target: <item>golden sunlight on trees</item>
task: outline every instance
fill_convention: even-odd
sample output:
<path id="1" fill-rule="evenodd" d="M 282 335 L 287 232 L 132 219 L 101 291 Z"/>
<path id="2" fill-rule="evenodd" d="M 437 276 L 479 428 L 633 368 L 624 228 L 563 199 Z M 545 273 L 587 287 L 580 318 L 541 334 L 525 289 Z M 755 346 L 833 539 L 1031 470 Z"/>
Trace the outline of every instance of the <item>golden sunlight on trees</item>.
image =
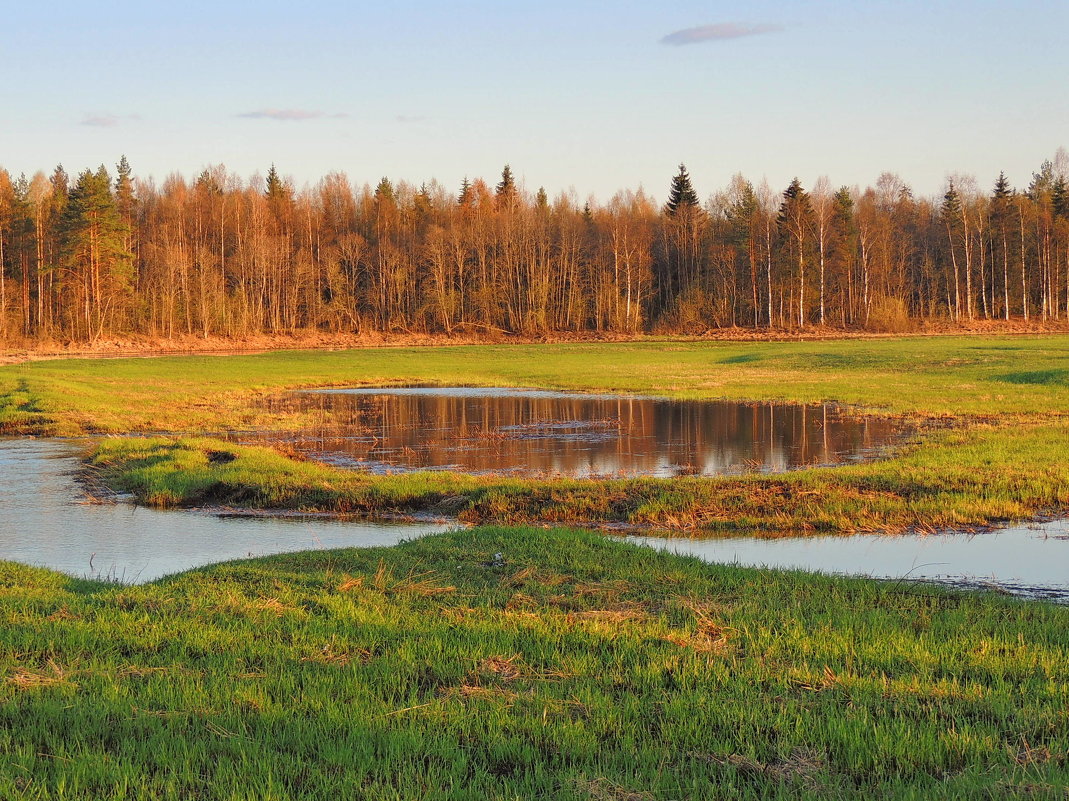
<path id="1" fill-rule="evenodd" d="M 106 336 L 240 336 L 297 332 L 358 333 L 368 332 L 543 335 L 556 332 L 640 333 L 650 331 L 696 333 L 734 326 L 791 330 L 812 326 L 899 331 L 924 321 L 1067 320 L 1069 310 L 1069 158 L 1059 157 L 1040 166 L 1025 189 L 1016 190 L 1001 173 L 986 194 L 972 176 L 953 176 L 938 198 L 916 198 L 901 177 L 886 172 L 869 188 L 837 188 L 821 176 L 807 192 L 798 178 L 782 190 L 737 177 L 703 201 L 683 164 L 668 182 L 668 200 L 660 209 L 644 192 L 620 191 L 605 203 L 526 189 L 507 164 L 495 182 L 466 178 L 456 190 L 431 182 L 416 186 L 384 177 L 373 186 L 355 186 L 343 173 L 331 173 L 310 188 L 298 189 L 272 165 L 264 179 L 243 180 L 215 165 L 191 181 L 174 174 L 159 184 L 139 178 L 124 156 L 112 176 L 105 167 L 80 172 L 73 183 L 63 167 L 27 178 L 0 171 L 0 339 L 9 342 L 51 339 L 91 342 Z"/>

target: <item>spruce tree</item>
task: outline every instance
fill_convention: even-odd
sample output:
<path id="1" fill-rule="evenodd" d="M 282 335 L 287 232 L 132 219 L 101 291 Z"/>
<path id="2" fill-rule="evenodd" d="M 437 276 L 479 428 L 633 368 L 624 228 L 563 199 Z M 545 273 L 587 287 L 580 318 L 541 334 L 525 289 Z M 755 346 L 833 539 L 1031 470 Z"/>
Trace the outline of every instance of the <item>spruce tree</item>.
<path id="1" fill-rule="evenodd" d="M 115 191 L 116 203 L 120 213 L 129 224 L 135 214 L 136 201 L 132 176 L 132 168 L 124 154 L 117 166 L 117 175 L 115 183 Z"/>
<path id="2" fill-rule="evenodd" d="M 1058 176 L 1051 185 L 1051 199 L 1053 211 L 1056 217 L 1069 218 L 1069 185 L 1064 177 Z"/>
<path id="3" fill-rule="evenodd" d="M 946 226 L 950 227 L 956 227 L 961 216 L 962 207 L 960 196 L 956 189 L 952 179 L 949 183 L 947 192 L 944 195 L 943 203 L 940 212 L 940 216 Z"/>
<path id="4" fill-rule="evenodd" d="M 1008 180 L 1005 175 L 1004 171 L 1001 171 L 995 185 L 993 192 L 993 199 L 997 201 L 1007 199 L 1013 194 Z"/>
<path id="5" fill-rule="evenodd" d="M 509 164 L 506 164 L 502 170 L 501 179 L 497 185 L 495 191 L 497 202 L 499 207 L 511 207 L 516 199 L 517 191 L 514 178 Z"/>
<path id="6" fill-rule="evenodd" d="M 802 187 L 800 180 L 796 176 L 784 192 L 777 220 L 778 225 L 790 236 L 794 244 L 798 269 L 798 323 L 804 327 L 808 319 L 806 303 L 806 271 L 807 239 L 813 225 L 814 212 L 809 195 Z"/>
<path id="7" fill-rule="evenodd" d="M 395 201 L 395 196 L 394 189 L 390 180 L 384 176 L 377 185 L 374 194 L 375 198 L 380 201 L 385 201 L 391 203 Z"/>
<path id="8" fill-rule="evenodd" d="M 544 188 L 540 186 L 536 195 L 535 203 L 537 208 L 541 211 L 547 211 L 549 206 L 547 193 Z"/>
<path id="9" fill-rule="evenodd" d="M 68 200 L 70 188 L 69 177 L 61 164 L 57 165 L 49 179 L 52 188 L 50 216 L 54 222 L 59 220 L 64 210 Z"/>
<path id="10" fill-rule="evenodd" d="M 274 205 L 283 205 L 292 199 L 292 190 L 284 180 L 280 177 L 273 162 L 267 174 L 265 190 L 265 197 Z"/>
<path id="11" fill-rule="evenodd" d="M 679 164 L 679 172 L 673 177 L 670 189 L 668 201 L 663 210 L 670 217 L 674 217 L 682 211 L 688 209 L 697 209 L 700 205 L 697 195 L 692 185 L 690 177 L 684 164 Z"/>
<path id="12" fill-rule="evenodd" d="M 459 206 L 471 206 L 474 201 L 474 193 L 472 185 L 468 178 L 465 176 L 463 180 L 457 201 Z"/>
<path id="13" fill-rule="evenodd" d="M 117 176 L 115 182 L 115 195 L 116 207 L 127 230 L 124 240 L 124 248 L 128 251 L 134 251 L 136 247 L 134 237 L 137 200 L 135 194 L 131 167 L 125 155 L 122 155 L 117 167 Z"/>

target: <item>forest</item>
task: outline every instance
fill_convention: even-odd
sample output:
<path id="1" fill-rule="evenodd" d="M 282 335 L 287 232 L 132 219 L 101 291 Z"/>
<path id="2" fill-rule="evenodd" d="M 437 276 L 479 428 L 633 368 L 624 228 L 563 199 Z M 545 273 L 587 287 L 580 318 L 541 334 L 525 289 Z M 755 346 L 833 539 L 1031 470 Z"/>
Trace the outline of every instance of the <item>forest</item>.
<path id="1" fill-rule="evenodd" d="M 982 320 L 1069 321 L 1069 159 L 1062 149 L 1054 160 L 1044 162 L 1026 187 L 1014 188 L 1002 172 L 985 189 L 971 176 L 949 177 L 942 196 L 919 198 L 899 176 L 886 172 L 870 187 L 835 187 L 823 176 L 807 188 L 796 178 L 782 191 L 738 175 L 702 203 L 684 164 L 671 179 L 663 207 L 642 191 L 620 191 L 607 202 L 524 189 L 506 164 L 498 181 L 465 180 L 457 192 L 432 182 L 417 186 L 383 178 L 374 186 L 357 187 L 341 172 L 299 191 L 272 166 L 264 178 L 243 179 L 216 165 L 191 180 L 173 174 L 161 183 L 136 177 L 124 156 L 112 174 L 103 166 L 71 177 L 62 167 L 27 178 L 0 172 L 0 342 L 95 342 L 104 337 L 237 337 L 297 332 L 545 335 L 564 332 L 701 334 L 723 328 L 907 331 L 928 323 L 966 324 Z"/>

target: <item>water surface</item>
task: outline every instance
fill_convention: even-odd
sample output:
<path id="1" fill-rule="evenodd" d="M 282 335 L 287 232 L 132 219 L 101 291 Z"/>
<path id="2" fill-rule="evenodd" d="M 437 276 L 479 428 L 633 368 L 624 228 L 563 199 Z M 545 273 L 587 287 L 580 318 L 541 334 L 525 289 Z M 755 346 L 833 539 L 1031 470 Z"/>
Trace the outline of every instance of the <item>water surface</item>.
<path id="1" fill-rule="evenodd" d="M 75 479 L 82 450 L 77 444 L 63 440 L 0 439 L 0 559 L 43 566 L 73 574 L 141 582 L 179 571 L 231 559 L 310 549 L 385 546 L 452 527 L 444 524 L 384 524 L 347 522 L 318 518 L 224 517 L 196 510 L 159 511 L 124 503 L 90 503 Z M 996 586 L 1019 595 L 1069 601 L 1069 520 L 1014 526 L 976 535 L 809 537 L 770 540 L 746 538 L 700 540 L 679 538 L 627 537 L 628 541 L 722 563 L 789 568 L 878 577 L 933 580 L 953 584 Z"/>
<path id="2" fill-rule="evenodd" d="M 734 474 L 751 471 L 772 472 L 874 458 L 889 444 L 903 440 L 902 424 L 885 419 L 850 417 L 834 404 L 801 405 L 723 401 L 684 401 L 659 398 L 583 394 L 522 389 L 413 387 L 407 388 L 346 388 L 289 393 L 266 402 L 273 411 L 302 412 L 310 422 L 303 429 L 283 434 L 249 433 L 238 437 L 247 442 L 282 442 L 308 456 L 340 466 L 373 470 L 448 469 L 479 473 L 499 472 L 522 475 L 609 476 L 654 476 Z"/>
<path id="3" fill-rule="evenodd" d="M 0 559 L 47 567 L 78 576 L 110 578 L 130 583 L 149 581 L 171 573 L 226 560 L 309 549 L 385 546 L 451 527 L 439 524 L 359 523 L 307 518 L 229 517 L 188 510 L 156 510 L 125 503 L 90 503 L 75 478 L 82 449 L 77 444 L 61 440 L 0 439 Z"/>
<path id="4" fill-rule="evenodd" d="M 739 538 L 695 539 L 634 536 L 624 538 L 629 542 L 702 559 L 707 562 L 811 571 L 878 578 L 930 581 L 968 587 L 992 587 L 1020 596 L 1069 602 L 1069 519 L 1060 519 L 1047 522 L 1012 525 L 977 534 L 820 536 L 774 539 Z"/>

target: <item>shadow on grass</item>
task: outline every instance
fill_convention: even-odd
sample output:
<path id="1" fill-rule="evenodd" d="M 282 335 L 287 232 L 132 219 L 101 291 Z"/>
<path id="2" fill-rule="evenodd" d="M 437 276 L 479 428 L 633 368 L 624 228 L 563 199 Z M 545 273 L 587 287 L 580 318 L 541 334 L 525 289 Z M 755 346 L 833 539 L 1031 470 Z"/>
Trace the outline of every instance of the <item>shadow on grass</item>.
<path id="1" fill-rule="evenodd" d="M 1069 386 L 1069 369 L 1049 369 L 1051 370 L 1026 371 L 1009 373 L 993 376 L 991 380 L 1019 385 L 1060 386 Z"/>

